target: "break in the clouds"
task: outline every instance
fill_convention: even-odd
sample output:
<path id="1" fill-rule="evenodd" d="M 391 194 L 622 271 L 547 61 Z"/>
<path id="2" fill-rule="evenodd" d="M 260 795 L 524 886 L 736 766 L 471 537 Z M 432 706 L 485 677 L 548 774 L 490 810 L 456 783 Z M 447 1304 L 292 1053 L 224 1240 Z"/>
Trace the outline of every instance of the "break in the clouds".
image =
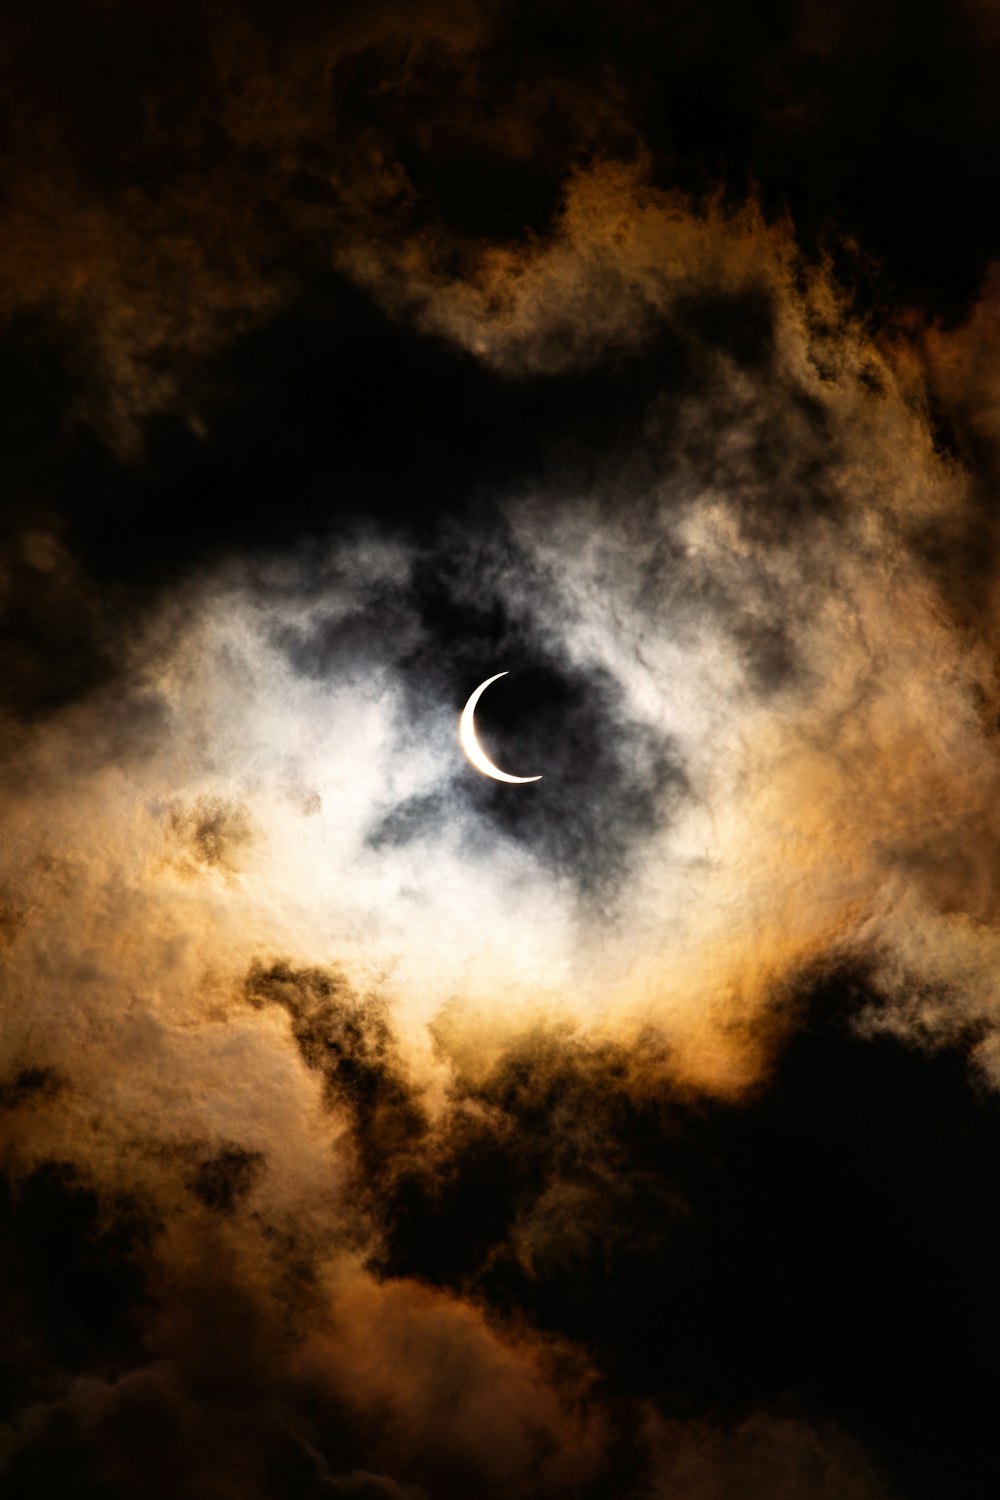
<path id="1" fill-rule="evenodd" d="M 0 827 L 1 1464 L 5 1494 L 91 1497 L 626 1500 L 922 1500 L 992 1493 L 996 1233 L 990 1212 L 998 1128 L 996 616 L 990 163 L 958 162 L 954 114 L 906 173 L 896 169 L 931 100 L 964 98 L 992 140 L 991 23 L 980 7 L 906 24 L 907 78 L 888 113 L 882 85 L 898 29 L 816 7 L 676 16 L 386 6 L 360 13 L 121 15 L 100 4 L 68 7 L 45 43 L 26 20 L 11 28 L 11 235 L 3 255 L 11 500 L 0 563 L 5 620 Z M 490 753 L 537 784 L 508 788 L 478 777 L 457 744 L 457 715 L 476 684 L 504 670 L 476 715 Z M 978 169 L 978 223 L 939 233 Z"/>

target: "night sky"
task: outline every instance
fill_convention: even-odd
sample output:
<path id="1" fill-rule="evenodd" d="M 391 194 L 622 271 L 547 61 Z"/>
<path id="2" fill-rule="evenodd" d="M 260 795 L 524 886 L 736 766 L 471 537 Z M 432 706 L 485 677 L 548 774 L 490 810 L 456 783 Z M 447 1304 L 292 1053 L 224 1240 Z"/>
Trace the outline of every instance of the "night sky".
<path id="1" fill-rule="evenodd" d="M 996 0 L 633 3 L 629 0 L 330 3 L 59 0 L 3 9 L 0 69 L 0 1496 L 18 1500 L 991 1500 L 1000 1493 L 1000 525 L 1000 6 Z M 527 786 L 482 777 L 458 745 L 458 715 L 477 684 L 503 671 L 476 711 L 483 748 Z"/>

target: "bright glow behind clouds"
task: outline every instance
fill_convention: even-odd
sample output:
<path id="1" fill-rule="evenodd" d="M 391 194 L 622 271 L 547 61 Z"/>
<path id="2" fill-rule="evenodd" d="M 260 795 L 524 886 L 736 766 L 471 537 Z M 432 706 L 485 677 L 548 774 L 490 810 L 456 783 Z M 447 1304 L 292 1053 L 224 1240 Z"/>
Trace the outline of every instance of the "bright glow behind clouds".
<path id="1" fill-rule="evenodd" d="M 744 1027 L 791 972 L 876 926 L 891 944 L 893 861 L 917 857 L 926 787 L 938 777 L 986 798 L 990 776 L 972 769 L 977 753 L 969 673 L 913 568 L 898 556 L 873 579 L 863 536 L 818 529 L 814 545 L 754 576 L 732 510 L 717 502 L 690 505 L 676 524 L 688 576 L 741 586 L 748 609 L 780 608 L 797 622 L 798 675 L 766 695 L 753 687 L 725 616 L 690 604 L 681 583 L 658 566 L 654 531 L 645 560 L 608 515 L 550 512 L 542 534 L 514 507 L 521 544 L 538 567 L 529 605 L 538 631 L 583 673 L 608 673 L 622 694 L 623 714 L 679 746 L 688 790 L 664 822 L 643 829 L 615 888 L 595 901 L 563 871 L 474 811 L 460 791 L 471 770 L 455 744 L 455 702 L 431 699 L 415 718 L 407 667 L 361 658 L 309 674 L 295 668 L 281 643 L 287 626 L 338 618 L 383 589 L 406 587 L 406 554 L 357 544 L 333 558 L 331 585 L 317 585 L 306 566 L 287 561 L 269 577 L 211 577 L 187 595 L 183 629 L 151 633 L 135 650 L 134 684 L 167 706 L 154 736 L 123 755 L 110 698 L 73 710 L 36 745 L 38 792 L 15 812 L 5 847 L 9 878 L 46 917 L 35 938 L 15 941 L 10 960 L 27 994 L 33 986 L 31 952 L 64 953 L 67 1006 L 83 1027 L 129 1013 L 135 994 L 169 1026 L 199 1026 L 228 1008 L 253 960 L 339 967 L 358 990 L 386 995 L 411 1056 L 428 1058 L 427 1022 L 455 1003 L 499 1020 L 535 1009 L 621 1032 L 652 1023 L 672 1037 L 682 1071 L 717 1088 L 738 1087 L 758 1066 Z M 376 839 L 374 831 L 420 798 L 436 809 L 403 839 Z M 496 569 L 511 610 L 525 609 L 517 573 Z M 73 1044 L 74 1022 L 52 1015 L 60 1046 Z M 41 846 L 44 854 L 19 871 L 17 851 Z M 794 616 L 789 603 L 812 592 L 808 616 Z M 834 592 L 814 584 L 822 568 L 837 580 Z"/>

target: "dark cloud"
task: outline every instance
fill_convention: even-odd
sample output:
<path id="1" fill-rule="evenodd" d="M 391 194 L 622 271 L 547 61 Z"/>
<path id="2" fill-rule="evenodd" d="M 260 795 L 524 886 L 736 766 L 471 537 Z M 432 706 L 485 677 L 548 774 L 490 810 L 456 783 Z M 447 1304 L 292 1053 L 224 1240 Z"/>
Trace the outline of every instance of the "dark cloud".
<path id="1" fill-rule="evenodd" d="M 976 1494 L 997 1475 L 989 1396 L 999 1316 L 989 1268 L 997 1249 L 985 1184 L 997 1146 L 1000 1116 L 994 1097 L 969 1092 L 965 1046 L 927 1059 L 888 1038 L 873 1046 L 853 1033 L 851 1021 L 871 998 L 864 976 L 847 973 L 812 983 L 792 1002 L 804 1008 L 768 1088 L 732 1109 L 668 1096 L 652 1082 L 660 1039 L 651 1034 L 637 1052 L 589 1045 L 552 1030 L 516 1040 L 483 1079 L 459 1078 L 432 1152 L 421 1146 L 391 1183 L 386 1267 L 476 1291 L 593 1351 L 612 1391 L 679 1404 L 685 1413 L 740 1415 L 758 1400 L 815 1420 L 834 1420 L 878 1453 L 904 1495 Z M 955 1382 L 949 1351 L 960 1346 L 978 1374 Z"/>
<path id="2" fill-rule="evenodd" d="M 246 979 L 246 998 L 252 1006 L 278 1005 L 286 1010 L 291 1020 L 292 1034 L 306 1065 L 320 1074 L 327 1104 L 347 1112 L 354 1124 L 367 1167 L 405 1139 L 419 1139 L 426 1127 L 420 1102 L 408 1081 L 383 1001 L 372 995 L 357 996 L 344 976 L 315 968 L 303 969 L 281 962 L 269 966 L 255 965 Z"/>
<path id="3" fill-rule="evenodd" d="M 453 1359 L 500 1404 L 518 1401 L 499 1350 L 443 1294 L 459 1290 L 508 1327 L 531 1326 L 587 1352 L 611 1413 L 608 1459 L 631 1495 L 668 1473 L 681 1494 L 712 1494 L 713 1473 L 747 1494 L 779 1479 L 805 1498 L 881 1492 L 862 1450 L 872 1453 L 892 1494 L 978 1496 L 996 1476 L 990 1395 L 999 1310 L 989 1290 L 997 1247 L 987 1188 L 1000 1125 L 996 1096 L 970 1092 L 964 1048 L 924 1058 L 895 1040 L 863 1040 L 853 1022 L 874 997 L 862 972 L 808 980 L 789 1003 L 796 1023 L 770 1085 L 736 1107 L 669 1090 L 661 1082 L 665 1043 L 653 1032 L 631 1050 L 544 1026 L 511 1039 L 485 1074 L 463 1070 L 459 1031 L 437 1030 L 442 1053 L 456 1059 L 446 1109 L 431 1126 L 397 1065 L 391 1031 L 335 975 L 275 965 L 248 976 L 250 998 L 286 1009 L 303 1059 L 323 1075 L 329 1102 L 350 1121 L 360 1172 L 353 1211 L 379 1227 L 372 1263 L 384 1278 L 366 1336 L 403 1361 L 421 1411 L 434 1411 Z M 74 1170 L 50 1163 L 4 1193 L 3 1224 L 13 1412 L 23 1399 L 26 1351 L 32 1349 L 36 1406 L 20 1417 L 4 1484 L 17 1496 L 78 1477 L 78 1492 L 104 1496 L 221 1495 L 236 1475 L 248 1495 L 421 1494 L 502 1493 L 507 1461 L 487 1440 L 475 1458 L 441 1410 L 442 1429 L 387 1442 L 369 1414 L 361 1423 L 305 1354 L 319 1313 L 319 1245 L 260 1226 L 222 1240 L 182 1216 L 168 1237 L 135 1202 L 94 1195 Z M 265 1165 L 225 1142 L 191 1178 L 196 1198 L 226 1223 Z M 344 1385 L 374 1378 L 354 1347 L 349 1303 L 328 1335 Z M 545 1479 L 520 1472 L 517 1494 L 603 1496 L 599 1470 L 587 1485 L 553 1469 Z M 956 1382 L 947 1355 L 959 1339 L 978 1380 Z M 646 1452 L 637 1435 L 652 1409 L 661 1413 Z M 556 1359 L 548 1379 L 573 1383 Z"/>
<path id="4" fill-rule="evenodd" d="M 776 2 L 746 9 L 721 1 L 695 16 L 679 6 L 527 4 L 441 9 L 429 4 L 338 8 L 254 6 L 239 13 L 153 5 L 126 20 L 112 7 L 69 0 L 43 43 L 28 22 L 11 27 L 7 71 L 12 156 L 28 177 L 75 187 L 128 229 L 157 212 L 156 201 L 206 227 L 222 225 L 280 260 L 315 255 L 313 239 L 341 215 L 374 206 L 413 225 L 448 226 L 459 240 L 519 238 L 550 226 L 567 171 L 598 154 L 630 156 L 640 143 L 655 153 L 659 178 L 696 195 L 722 187 L 737 197 L 756 187 L 778 211 L 788 204 L 806 242 L 840 245 L 854 278 L 951 305 L 975 292 L 997 232 L 991 186 L 998 122 L 991 84 L 997 37 L 986 6 L 929 4 L 912 20 L 897 5 L 873 18 L 855 6 Z M 208 264 L 239 261 L 218 232 L 205 248 Z M 41 216 L 18 178 L 17 207 Z M 253 192 L 263 178 L 272 192 L 264 203 Z"/>
<path id="5" fill-rule="evenodd" d="M 149 420 L 144 463 L 127 473 L 65 420 L 96 396 L 93 377 L 67 342 L 73 322 L 39 313 L 10 325 L 5 339 L 12 448 L 45 465 L 46 503 L 74 513 L 74 548 L 118 571 L 159 573 L 195 545 L 225 547 L 234 536 L 276 543 L 340 511 L 422 522 L 468 490 L 519 471 L 538 440 L 537 402 L 557 427 L 578 412 L 581 432 L 612 421 L 604 384 L 517 400 L 469 361 L 388 324 L 335 279 L 316 242 L 353 224 L 351 175 L 401 173 L 402 203 L 367 207 L 374 235 L 401 219 L 403 233 L 438 235 L 441 254 L 551 230 L 570 170 L 602 157 L 631 159 L 641 143 L 659 181 L 697 196 L 724 186 L 738 199 L 755 185 L 777 209 L 788 203 L 803 242 L 858 243 L 869 259 L 847 263 L 848 279 L 860 295 L 866 267 L 912 298 L 967 301 L 979 285 L 994 239 L 989 141 L 999 128 L 991 101 L 991 40 L 971 10 L 925 6 L 919 27 L 892 16 L 856 24 L 824 7 L 770 5 L 748 19 L 738 7 L 716 6 L 695 23 L 688 14 L 594 5 L 570 18 L 562 6 L 504 7 L 448 34 L 434 11 L 377 9 L 369 21 L 298 8 L 290 20 L 262 11 L 214 21 L 192 5 L 179 17 L 156 6 L 128 22 L 102 5 L 66 4 L 57 44 L 40 46 L 30 26 L 18 26 L 11 44 L 12 120 L 20 137 L 13 164 L 72 185 L 73 213 L 106 215 L 119 244 L 155 231 L 164 239 L 165 264 L 143 270 L 150 287 L 186 295 L 189 318 L 215 315 L 204 277 L 229 285 L 241 279 L 233 244 L 265 262 L 283 288 L 279 305 L 252 311 L 253 332 L 234 314 L 193 350 L 183 349 L 182 314 L 151 366 L 179 417 Z M 680 315 L 707 342 L 754 364 L 766 356 L 770 327 L 761 297 L 731 298 L 700 293 Z M 78 274 L 121 298 L 129 268 L 112 255 Z M 308 182 L 331 194 L 330 214 L 314 223 L 295 207 Z M 210 270 L 183 262 L 192 239 L 201 239 Z M 658 350 L 659 381 L 668 379 L 669 352 Z M 43 213 L 33 197 L 23 212 L 32 223 Z M 101 317 L 99 298 L 77 312 Z M 268 185 L 271 225 L 258 195 Z M 95 234 L 75 236 L 81 255 Z"/>
<path id="6" fill-rule="evenodd" d="M 230 1144 L 222 1146 L 199 1164 L 191 1178 L 192 1191 L 206 1207 L 227 1215 L 248 1194 L 264 1165 L 263 1154 Z"/>
<path id="7" fill-rule="evenodd" d="M 8 1413 L 42 1397 L 69 1372 L 108 1373 L 127 1369 L 141 1347 L 138 1321 L 147 1302 L 146 1257 L 158 1226 L 136 1199 L 122 1196 L 105 1199 L 89 1186 L 73 1163 L 48 1161 L 21 1178 L 5 1174 L 0 1201 L 0 1231 L 4 1264 L 4 1321 L 10 1332 L 3 1382 Z M 23 1073 L 17 1083 L 20 1094 L 44 1092 L 46 1085 Z"/>
<path id="8" fill-rule="evenodd" d="M 166 820 L 170 833 L 180 846 L 179 861 L 182 868 L 199 869 L 215 869 L 230 873 L 238 868 L 242 853 L 253 838 L 252 827 L 246 808 L 237 802 L 228 802 L 221 798 L 202 797 L 192 808 L 171 810 Z"/>
<path id="9" fill-rule="evenodd" d="M 291 307 L 202 360 L 190 387 L 198 400 L 198 432 L 181 416 L 161 412 L 146 423 L 142 451 L 125 464 L 70 413 L 81 382 L 62 368 L 62 351 L 53 328 L 8 345 L 13 404 L 26 403 L 31 419 L 12 422 L 14 452 L 24 445 L 36 472 L 14 482 L 7 508 L 10 536 L 0 601 L 6 621 L 5 700 L 20 713 L 56 708 L 112 677 L 120 662 L 120 642 L 184 575 L 237 552 L 253 556 L 304 541 L 373 527 L 421 541 L 434 536 L 444 517 L 475 525 L 486 522 L 499 496 L 575 470 L 590 479 L 620 447 L 640 438 L 645 409 L 656 395 L 662 420 L 665 391 L 691 375 L 689 355 L 670 329 L 651 348 L 588 373 L 526 383 L 497 374 L 438 338 L 404 329 L 339 278 L 313 281 Z M 328 669 L 347 646 L 356 670 L 362 635 L 386 636 L 398 614 L 394 602 L 375 598 L 355 621 L 338 622 L 324 649 L 319 638 L 302 647 L 314 665 L 325 648 Z M 50 409 L 52 430 L 33 432 Z"/>
<path id="10" fill-rule="evenodd" d="M 26 1067 L 20 1069 L 11 1077 L 0 1083 L 0 1111 L 11 1110 L 40 1096 L 50 1098 L 57 1093 L 63 1083 L 51 1069 L 39 1067 Z"/>

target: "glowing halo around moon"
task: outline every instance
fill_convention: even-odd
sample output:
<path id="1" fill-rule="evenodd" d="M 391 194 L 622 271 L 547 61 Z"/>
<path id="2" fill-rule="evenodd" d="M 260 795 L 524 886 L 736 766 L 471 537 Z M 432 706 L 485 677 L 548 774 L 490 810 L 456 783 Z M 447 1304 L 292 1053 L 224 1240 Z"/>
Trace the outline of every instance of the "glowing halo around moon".
<path id="1" fill-rule="evenodd" d="M 499 769 L 484 752 L 477 739 L 474 720 L 475 710 L 481 696 L 490 685 L 508 673 L 503 671 L 489 678 L 478 686 L 470 696 L 461 714 L 459 726 L 459 739 L 465 753 L 472 764 L 485 776 L 509 784 L 524 784 L 542 780 L 542 775 L 524 777 L 511 775 Z"/>

